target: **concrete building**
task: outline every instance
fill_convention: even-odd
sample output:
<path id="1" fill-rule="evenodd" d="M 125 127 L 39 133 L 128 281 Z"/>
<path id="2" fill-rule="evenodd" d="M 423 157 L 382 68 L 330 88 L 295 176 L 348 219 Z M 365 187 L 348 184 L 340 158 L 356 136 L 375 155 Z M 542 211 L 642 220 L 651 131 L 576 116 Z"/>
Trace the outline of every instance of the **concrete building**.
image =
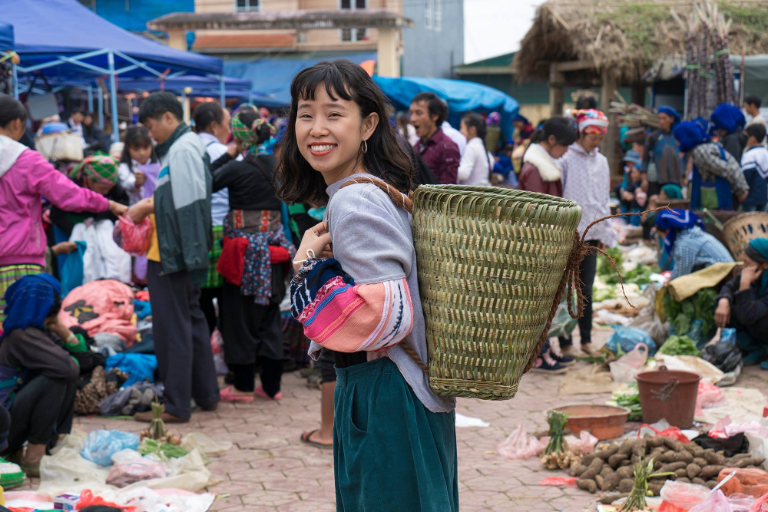
<path id="1" fill-rule="evenodd" d="M 464 2 L 453 0 L 400 0 L 403 15 L 414 21 L 414 27 L 403 32 L 404 52 L 402 61 L 403 75 L 437 78 L 454 78 L 454 67 L 464 63 Z"/>

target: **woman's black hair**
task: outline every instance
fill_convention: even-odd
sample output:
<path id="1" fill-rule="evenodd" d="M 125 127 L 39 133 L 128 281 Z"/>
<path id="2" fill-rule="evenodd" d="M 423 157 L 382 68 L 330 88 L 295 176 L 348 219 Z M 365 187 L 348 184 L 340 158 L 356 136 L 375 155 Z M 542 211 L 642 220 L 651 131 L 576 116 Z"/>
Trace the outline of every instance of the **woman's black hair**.
<path id="1" fill-rule="evenodd" d="M 595 97 L 590 95 L 585 94 L 579 97 L 576 102 L 575 108 L 579 110 L 586 109 L 597 109 L 597 102 Z"/>
<path id="2" fill-rule="evenodd" d="M 548 140 L 550 136 L 554 136 L 557 145 L 569 146 L 577 140 L 578 134 L 576 130 L 568 119 L 560 116 L 555 116 L 544 122 L 542 127 L 535 131 L 531 139 L 531 143 L 539 143 L 543 141 Z"/>
<path id="3" fill-rule="evenodd" d="M 224 116 L 224 111 L 221 105 L 215 102 L 209 102 L 207 103 L 203 103 L 196 108 L 194 112 L 193 117 L 196 132 L 199 133 L 205 132 L 213 122 L 222 123 Z"/>
<path id="4" fill-rule="evenodd" d="M 23 104 L 11 96 L 4 94 L 0 94 L 0 127 L 7 127 L 13 120 L 20 119 L 24 122 L 27 118 L 27 112 Z"/>
<path id="5" fill-rule="evenodd" d="M 484 143 L 486 137 L 487 129 L 485 121 L 482 116 L 473 112 L 466 115 L 462 118 L 462 122 L 466 123 L 467 128 L 474 127 L 476 128 L 477 137 L 481 139 Z"/>
<path id="6" fill-rule="evenodd" d="M 302 71 L 295 77 L 291 85 L 291 105 L 287 128 L 284 135 L 281 156 L 276 169 L 275 176 L 279 198 L 288 203 L 327 203 L 326 184 L 322 175 L 313 169 L 299 151 L 295 128 L 299 100 L 314 99 L 317 87 L 323 86 L 330 97 L 335 100 L 339 98 L 357 103 L 362 119 L 373 113 L 378 114 L 379 121 L 372 135 L 367 141 L 367 152 L 358 154 L 367 171 L 402 192 L 407 193 L 412 189 L 414 172 L 411 161 L 400 146 L 393 128 L 387 121 L 388 101 L 381 90 L 362 67 L 344 59 L 338 59 L 331 62 L 324 61 Z"/>
<path id="7" fill-rule="evenodd" d="M 132 161 L 129 150 L 133 147 L 142 147 L 153 146 L 152 140 L 146 127 L 142 126 L 132 126 L 125 132 L 124 145 L 121 157 L 121 163 L 126 163 L 133 174 Z M 155 162 L 159 161 L 153 147 L 150 158 L 150 162 Z"/>
<path id="8" fill-rule="evenodd" d="M 251 127 L 255 121 L 262 118 L 261 114 L 251 109 L 243 109 L 236 114 L 236 117 L 246 126 Z M 254 144 L 257 146 L 267 141 L 271 135 L 269 126 L 266 123 L 257 128 L 255 135 Z"/>
<path id="9" fill-rule="evenodd" d="M 54 302 L 51 307 L 48 313 L 47 317 L 57 316 L 60 311 L 62 306 L 62 299 L 59 293 L 54 292 Z"/>

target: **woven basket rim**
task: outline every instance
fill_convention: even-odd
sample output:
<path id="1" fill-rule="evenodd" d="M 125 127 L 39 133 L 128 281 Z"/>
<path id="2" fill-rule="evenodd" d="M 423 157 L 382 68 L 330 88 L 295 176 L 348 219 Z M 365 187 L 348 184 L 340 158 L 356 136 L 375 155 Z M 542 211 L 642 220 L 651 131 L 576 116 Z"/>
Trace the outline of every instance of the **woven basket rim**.
<path id="1" fill-rule="evenodd" d="M 497 200 L 513 200 L 518 202 L 542 204 L 543 203 L 549 206 L 567 208 L 579 208 L 578 203 L 572 200 L 540 193 L 494 187 L 487 187 L 464 185 L 421 185 L 414 191 L 414 203 L 422 196 L 428 194 L 448 194 L 456 196 L 462 196 L 475 197 L 480 196 Z"/>

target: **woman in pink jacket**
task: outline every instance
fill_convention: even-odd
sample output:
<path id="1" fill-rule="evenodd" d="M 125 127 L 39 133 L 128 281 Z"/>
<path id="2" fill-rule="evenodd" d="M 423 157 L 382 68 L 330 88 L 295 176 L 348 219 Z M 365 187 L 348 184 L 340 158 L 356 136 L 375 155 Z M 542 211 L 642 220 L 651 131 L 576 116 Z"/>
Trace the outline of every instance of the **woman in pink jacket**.
<path id="1" fill-rule="evenodd" d="M 42 197 L 64 210 L 78 212 L 83 211 L 102 212 L 108 209 L 116 215 L 124 213 L 128 207 L 108 200 L 100 194 L 78 186 L 50 164 L 37 152 L 17 142 L 25 132 L 26 110 L 21 103 L 7 95 L 0 95 L 0 242 L 0 322 L 4 321 L 5 293 L 11 284 L 21 277 L 42 272 L 45 264 L 46 238 L 42 224 Z"/>

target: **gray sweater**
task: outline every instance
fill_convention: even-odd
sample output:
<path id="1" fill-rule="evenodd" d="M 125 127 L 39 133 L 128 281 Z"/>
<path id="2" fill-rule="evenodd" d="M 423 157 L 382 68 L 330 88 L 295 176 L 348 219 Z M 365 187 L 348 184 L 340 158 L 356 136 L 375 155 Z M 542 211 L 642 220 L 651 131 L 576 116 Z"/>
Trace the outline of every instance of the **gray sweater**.
<path id="1" fill-rule="evenodd" d="M 415 348 L 421 359 L 426 363 L 428 359 L 424 316 L 419 293 L 416 260 L 410 214 L 394 204 L 388 195 L 372 184 L 358 184 L 339 190 L 349 177 L 331 185 L 326 189 L 330 199 L 326 214 L 329 224 L 335 258 L 358 285 L 377 283 L 389 280 L 406 278 L 411 295 L 413 307 L 413 329 L 404 342 Z M 430 389 L 427 377 L 422 370 L 401 347 L 396 345 L 387 350 L 387 355 L 396 365 L 423 405 L 432 412 L 440 413 L 449 412 L 455 408 L 455 399 L 436 396 Z M 319 355 L 320 345 L 313 342 L 309 353 L 316 359 Z M 355 174 L 361 177 L 370 176 L 366 174 Z"/>

